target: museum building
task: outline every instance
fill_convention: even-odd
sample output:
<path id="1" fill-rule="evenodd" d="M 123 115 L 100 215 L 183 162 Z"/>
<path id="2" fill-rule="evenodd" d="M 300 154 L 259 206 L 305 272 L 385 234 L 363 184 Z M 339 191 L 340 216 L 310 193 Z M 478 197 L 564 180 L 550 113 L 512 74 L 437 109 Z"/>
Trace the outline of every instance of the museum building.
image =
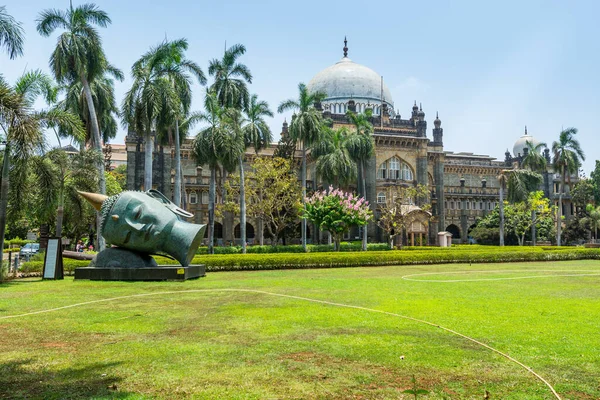
<path id="1" fill-rule="evenodd" d="M 499 184 L 497 178 L 503 170 L 519 164 L 526 153 L 526 141 L 540 143 L 526 131 L 514 144 L 512 154 L 507 150 L 504 161 L 497 160 L 493 157 L 465 152 L 453 152 L 444 150 L 442 122 L 437 113 L 430 133 L 423 108 L 415 102 L 406 119 L 402 118 L 399 111 L 395 111 L 392 95 L 381 76 L 373 70 L 350 59 L 346 40 L 342 58 L 336 63 L 319 72 L 308 82 L 307 89 L 312 92 L 320 91 L 327 95 L 321 103 L 314 105 L 323 113 L 323 117 L 332 121 L 334 127 L 351 126 L 346 116 L 346 111 L 363 112 L 370 108 L 373 113 L 371 121 L 374 128 L 375 151 L 366 168 L 366 199 L 373 205 L 376 218 L 378 213 L 378 205 L 384 204 L 396 186 L 421 184 L 429 187 L 431 220 L 412 224 L 407 229 L 408 244 L 416 244 L 415 237 L 423 239 L 417 244 L 437 244 L 437 232 L 446 231 L 452 233 L 454 242 L 468 243 L 468 232 L 478 219 L 495 208 L 499 200 Z M 195 223 L 207 223 L 209 170 L 206 166 L 197 166 L 192 155 L 192 139 L 188 138 L 181 147 L 185 209 L 195 214 Z M 144 171 L 144 138 L 130 131 L 126 137 L 127 159 L 127 189 L 142 190 Z M 155 188 L 172 198 L 174 172 L 173 147 L 156 144 L 154 152 L 153 179 Z M 215 222 L 215 235 L 219 244 L 237 243 L 240 235 L 239 216 L 225 215 Z M 556 201 L 559 177 L 549 171 L 544 176 L 543 191 Z M 308 189 L 317 189 L 324 184 L 316 177 L 314 162 L 309 159 L 307 182 Z M 386 241 L 385 233 L 374 222 L 368 225 L 369 242 Z M 257 222 L 248 217 L 247 238 L 250 243 L 254 242 Z M 308 236 L 313 243 L 324 239 L 322 233 L 309 229 Z M 272 156 L 277 146 L 274 144 L 259 152 L 258 156 Z M 573 212 L 568 195 L 563 214 L 568 218 Z M 249 148 L 246 155 L 247 163 L 258 155 Z M 359 239 L 359 231 L 355 228 L 346 239 Z M 288 124 L 283 122 L 281 138 L 288 134 Z M 226 174 L 220 173 L 217 181 L 222 183 Z M 544 155 L 549 162 L 550 156 L 547 148 Z M 356 190 L 356 185 L 350 185 L 349 190 Z M 218 190 L 217 202 L 221 201 Z"/>

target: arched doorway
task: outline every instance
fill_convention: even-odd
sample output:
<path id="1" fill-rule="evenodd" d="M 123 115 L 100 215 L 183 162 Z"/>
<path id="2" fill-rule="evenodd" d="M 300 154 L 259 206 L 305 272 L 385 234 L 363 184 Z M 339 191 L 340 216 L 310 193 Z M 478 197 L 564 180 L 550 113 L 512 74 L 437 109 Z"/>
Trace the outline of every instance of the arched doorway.
<path id="1" fill-rule="evenodd" d="M 246 224 L 246 239 L 254 239 L 255 235 L 254 228 L 251 224 L 247 223 Z M 241 225 L 237 224 L 234 229 L 234 236 L 237 240 L 241 237 Z"/>
<path id="2" fill-rule="evenodd" d="M 214 233 L 213 237 L 217 239 L 222 239 L 223 237 L 223 227 L 221 223 L 217 222 L 215 222 L 214 225 Z M 207 228 L 205 231 L 205 233 L 204 238 L 208 238 L 208 225 Z"/>
<path id="3" fill-rule="evenodd" d="M 446 229 L 446 231 L 452 234 L 452 239 L 461 239 L 460 230 L 455 224 L 450 224 Z"/>

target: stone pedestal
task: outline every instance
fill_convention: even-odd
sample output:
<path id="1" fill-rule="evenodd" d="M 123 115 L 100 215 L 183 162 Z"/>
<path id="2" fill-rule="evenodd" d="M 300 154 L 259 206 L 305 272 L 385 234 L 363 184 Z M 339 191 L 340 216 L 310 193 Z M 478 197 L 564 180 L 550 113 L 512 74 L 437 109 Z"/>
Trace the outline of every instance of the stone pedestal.
<path id="1" fill-rule="evenodd" d="M 75 279 L 102 280 L 137 281 L 163 281 L 167 280 L 176 281 L 183 281 L 189 279 L 194 279 L 205 276 L 205 265 L 191 265 L 187 267 L 167 265 L 158 265 L 154 267 L 126 268 L 90 267 L 75 268 Z"/>

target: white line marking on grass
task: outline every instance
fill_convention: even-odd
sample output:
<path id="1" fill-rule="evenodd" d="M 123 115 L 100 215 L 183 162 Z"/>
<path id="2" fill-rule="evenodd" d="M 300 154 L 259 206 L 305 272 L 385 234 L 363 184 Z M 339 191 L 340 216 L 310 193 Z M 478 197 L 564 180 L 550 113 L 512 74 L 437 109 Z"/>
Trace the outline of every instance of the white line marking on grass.
<path id="1" fill-rule="evenodd" d="M 404 280 L 418 282 L 431 282 L 442 283 L 465 282 L 493 281 L 506 280 L 533 279 L 540 278 L 569 277 L 575 277 L 600 276 L 600 272 L 593 270 L 497 270 L 491 271 L 487 270 L 483 271 L 479 270 L 468 270 L 464 271 L 438 272 L 415 274 L 406 275 L 401 277 Z M 532 275 L 517 277 L 491 278 L 459 279 L 444 280 L 430 279 L 413 279 L 413 277 L 439 275 L 463 274 L 482 273 L 526 273 L 528 272 L 536 273 L 537 272 L 590 272 L 592 273 L 569 274 L 558 274 L 536 275 Z"/>
<path id="2" fill-rule="evenodd" d="M 482 342 L 451 329 L 431 322 L 399 314 L 370 308 L 303 297 L 250 289 L 194 289 L 192 290 L 169 291 L 138 294 L 95 300 L 49 309 L 14 315 L 0 317 L 0 320 L 3 320 L 52 312 L 81 306 L 130 298 L 187 293 L 226 292 L 237 292 L 261 294 L 305 301 L 333 306 L 354 309 L 382 314 L 392 316 L 438 328 L 447 332 L 463 338 L 481 346 L 509 360 L 525 369 L 546 385 L 557 399 L 562 400 L 551 384 L 529 367 L 509 355 L 498 350 Z"/>

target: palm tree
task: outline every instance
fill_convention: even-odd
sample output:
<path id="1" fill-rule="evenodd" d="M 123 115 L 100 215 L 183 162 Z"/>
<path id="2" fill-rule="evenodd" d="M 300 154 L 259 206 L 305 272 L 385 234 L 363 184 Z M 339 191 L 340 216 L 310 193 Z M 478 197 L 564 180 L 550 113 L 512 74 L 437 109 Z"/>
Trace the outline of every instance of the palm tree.
<path id="1" fill-rule="evenodd" d="M 5 48 L 10 58 L 13 59 L 23 54 L 24 38 L 24 30 L 21 23 L 16 21 L 13 17 L 6 12 L 6 6 L 0 6 L 0 47 Z"/>
<path id="2" fill-rule="evenodd" d="M 347 111 L 347 117 L 356 129 L 349 139 L 347 143 L 350 154 L 353 159 L 358 165 L 360 178 L 357 186 L 359 194 L 366 198 L 366 176 L 365 167 L 366 163 L 373 154 L 375 145 L 372 135 L 373 127 L 369 120 L 372 116 L 372 109 L 367 109 L 365 113 L 361 113 L 357 114 L 351 111 Z M 363 252 L 367 250 L 367 226 L 363 226 L 362 248 Z"/>
<path id="3" fill-rule="evenodd" d="M 317 175 L 324 181 L 333 183 L 335 188 L 349 184 L 352 180 L 356 179 L 357 173 L 357 167 L 350 153 L 348 142 L 352 136 L 349 130 L 344 127 L 333 130 L 327 127 L 323 129 L 322 138 L 311 147 L 311 156 L 315 158 Z"/>
<path id="4" fill-rule="evenodd" d="M 597 234 L 598 225 L 600 222 L 600 206 L 595 206 L 592 204 L 587 204 L 586 209 L 589 215 L 589 220 L 593 223 L 594 229 L 594 238 L 597 242 L 598 237 Z"/>
<path id="5" fill-rule="evenodd" d="M 63 149 L 53 149 L 45 154 L 32 158 L 36 184 L 40 197 L 41 213 L 47 217 L 51 215 L 56 211 L 56 220 L 55 237 L 62 237 L 65 198 L 71 199 L 79 197 L 76 191 L 81 190 L 94 192 L 97 188 L 97 175 L 95 166 L 100 155 L 95 151 L 85 150 L 69 156 Z M 76 212 L 76 210 L 69 211 Z"/>
<path id="6" fill-rule="evenodd" d="M 103 49 L 100 36 L 94 26 L 106 27 L 112 22 L 107 13 L 101 10 L 93 3 L 85 4 L 74 8 L 71 2 L 70 7 L 65 11 L 50 9 L 42 11 L 37 20 L 37 30 L 43 37 L 48 37 L 57 29 L 61 28 L 65 31 L 60 35 L 55 49 L 50 58 L 50 65 L 56 79 L 59 83 L 67 83 L 80 82 L 84 92 L 90 116 L 89 120 L 95 148 L 98 152 L 102 152 L 99 124 L 90 84 L 97 76 L 102 76 L 107 69 L 117 70 L 109 65 Z M 97 166 L 99 178 L 99 190 L 101 194 L 106 194 L 106 185 L 104 173 L 104 164 L 101 159 Z M 100 233 L 101 227 L 101 220 L 100 213 L 97 214 L 98 250 L 104 249 L 104 241 Z"/>
<path id="7" fill-rule="evenodd" d="M 258 101 L 258 95 L 251 95 L 249 103 L 245 110 L 246 117 L 243 123 L 242 133 L 244 137 L 245 147 L 252 146 L 257 154 L 263 148 L 267 147 L 272 142 L 272 135 L 269 127 L 265 120 L 265 117 L 273 117 L 273 113 L 269 108 L 267 101 Z M 241 221 L 240 223 L 242 243 L 242 252 L 246 253 L 246 208 L 243 160 L 241 156 L 239 161 L 240 175 L 240 207 Z M 260 219 L 258 232 L 260 242 L 261 246 L 263 242 L 263 221 Z"/>
<path id="8" fill-rule="evenodd" d="M 123 74 L 118 70 L 106 70 L 103 75 L 94 77 L 89 83 L 92 94 L 93 102 L 97 115 L 102 143 L 105 143 L 116 136 L 118 129 L 117 117 L 119 113 L 114 92 L 114 80 L 123 81 Z M 92 125 L 90 121 L 90 114 L 85 95 L 81 82 L 76 81 L 67 85 L 63 85 L 61 89 L 65 94 L 64 99 L 58 103 L 58 107 L 64 110 L 67 110 L 79 116 L 83 122 L 85 127 L 86 133 L 84 140 L 79 143 L 82 150 L 86 147 L 97 148 L 92 131 Z M 59 137 L 70 137 L 70 133 L 59 129 L 57 133 Z"/>
<path id="9" fill-rule="evenodd" d="M 553 169 L 561 174 L 561 179 L 559 193 L 559 202 L 557 218 L 557 245 L 561 247 L 561 240 L 563 197 L 565 185 L 568 176 L 577 172 L 581 164 L 585 159 L 584 153 L 578 141 L 574 137 L 577 133 L 577 128 L 568 128 L 560 132 L 558 141 L 554 141 L 552 145 L 553 157 Z"/>
<path id="10" fill-rule="evenodd" d="M 185 58 L 185 52 L 189 46 L 186 38 L 173 41 L 166 41 L 160 44 L 149 56 L 155 60 L 149 59 L 145 61 L 155 65 L 156 76 L 164 77 L 170 82 L 174 96 L 168 94 L 163 97 L 165 101 L 162 108 L 162 124 L 169 132 L 174 125 L 175 161 L 174 202 L 177 206 L 181 206 L 182 182 L 180 144 L 181 144 L 180 123 L 189 115 L 192 96 L 191 83 L 193 77 L 202 85 L 206 85 L 206 78 L 201 68 L 195 63 Z"/>
<path id="11" fill-rule="evenodd" d="M 219 158 L 222 153 L 223 142 L 225 134 L 222 122 L 223 109 L 219 105 L 217 96 L 212 90 L 206 93 L 204 104 L 205 112 L 198 114 L 198 119 L 206 123 L 208 125 L 198 133 L 194 141 L 193 149 L 193 153 L 198 165 L 208 165 L 210 172 L 209 195 L 208 220 L 208 254 L 214 254 L 214 223 L 216 188 L 216 171 L 219 166 Z"/>
<path id="12" fill-rule="evenodd" d="M 6 222 L 9 188 L 9 183 L 12 177 L 15 186 L 11 193 L 11 203 L 16 207 L 10 211 L 16 213 L 23 202 L 27 190 L 21 190 L 28 173 L 29 160 L 33 154 L 40 152 L 45 146 L 43 130 L 51 125 L 62 126 L 81 137 L 84 133 L 79 117 L 55 108 L 48 110 L 37 111 L 33 110 L 33 105 L 37 97 L 41 95 L 51 100 L 56 91 L 49 85 L 50 79 L 38 71 L 24 74 L 12 88 L 0 77 L 0 126 L 4 135 L 6 143 L 5 155 L 3 162 L 0 195 L 0 249 L 3 249 Z M 0 259 L 0 280 L 4 275 L 4 270 Z"/>
<path id="13" fill-rule="evenodd" d="M 505 222 L 504 213 L 504 192 L 508 187 L 508 201 L 512 203 L 517 202 L 524 201 L 530 192 L 536 190 L 542 179 L 542 177 L 539 173 L 520 169 L 513 169 L 511 170 L 502 170 L 500 175 L 497 178 L 500 184 L 499 191 L 499 245 L 504 247 L 504 226 Z"/>
<path id="14" fill-rule="evenodd" d="M 278 112 L 281 113 L 290 110 L 298 112 L 292 119 L 289 129 L 290 135 L 294 140 L 302 142 L 302 164 L 301 171 L 303 207 L 305 207 L 306 189 L 306 157 L 307 147 L 318 141 L 322 129 L 323 123 L 322 113 L 313 106 L 322 100 L 326 97 L 325 93 L 319 92 L 309 93 L 305 84 L 301 83 L 298 86 L 298 98 L 285 100 L 278 106 Z M 302 224 L 301 229 L 303 250 L 306 252 L 306 219 L 302 219 Z"/>
<path id="15" fill-rule="evenodd" d="M 126 94 L 122 104 L 122 113 L 123 124 L 138 133 L 143 133 L 145 145 L 144 164 L 144 190 L 152 190 L 152 165 L 154 146 L 154 137 L 165 100 L 165 96 L 176 96 L 173 92 L 170 82 L 156 73 L 157 67 L 164 60 L 159 57 L 162 53 L 160 47 L 154 47 L 132 65 L 131 73 L 133 80 L 132 86 Z"/>
<path id="16" fill-rule="evenodd" d="M 216 59 L 210 60 L 208 71 L 210 76 L 214 76 L 214 82 L 210 89 L 215 92 L 217 96 L 219 104 L 223 107 L 232 107 L 241 110 L 247 106 L 249 98 L 248 90 L 246 84 L 252 82 L 252 76 L 247 66 L 237 62 L 238 57 L 244 54 L 246 50 L 244 45 L 236 44 L 225 51 L 221 60 Z"/>
<path id="17" fill-rule="evenodd" d="M 526 141 L 525 154 L 522 160 L 521 166 L 535 172 L 542 174 L 547 172 L 547 160 L 542 154 L 542 150 L 547 147 L 546 143 L 535 144 L 531 141 Z M 534 223 L 531 227 L 532 245 L 536 246 L 536 224 Z M 536 221 L 536 211 L 532 209 L 532 220 Z"/>

